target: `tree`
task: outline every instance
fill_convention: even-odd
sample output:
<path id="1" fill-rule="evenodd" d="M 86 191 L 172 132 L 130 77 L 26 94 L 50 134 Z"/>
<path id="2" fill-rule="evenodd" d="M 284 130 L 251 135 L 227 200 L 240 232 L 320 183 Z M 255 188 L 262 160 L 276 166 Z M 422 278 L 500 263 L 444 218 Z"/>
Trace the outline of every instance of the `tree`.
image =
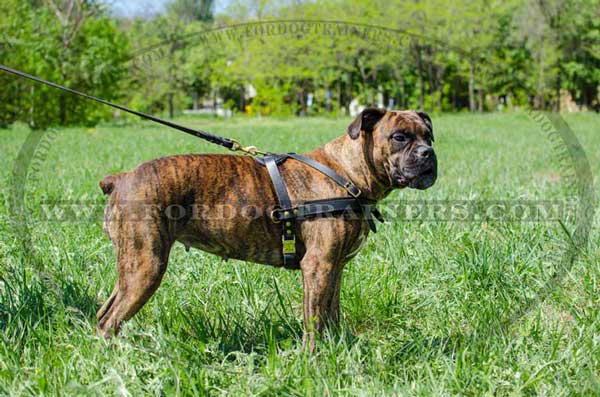
<path id="1" fill-rule="evenodd" d="M 195 21 L 208 22 L 212 21 L 213 19 L 214 0 L 175 0 L 169 7 L 169 11 L 177 16 L 182 21 L 186 23 L 190 23 Z"/>
<path id="2" fill-rule="evenodd" d="M 35 7 L 26 2 L 9 2 L 3 12 L 9 29 L 14 26 L 14 39 L 18 42 L 6 56 L 10 58 L 9 65 L 84 92 L 111 100 L 118 97 L 120 92 L 119 84 L 125 72 L 123 62 L 127 55 L 128 45 L 124 36 L 117 31 L 115 22 L 104 16 L 100 9 L 90 2 L 74 1 L 44 2 L 44 6 Z M 52 124 L 66 124 L 93 123 L 110 115 L 110 111 L 97 105 L 41 85 L 5 76 L 16 89 L 4 93 L 4 100 L 0 105 L 0 114 L 7 114 L 6 121 L 24 120 L 39 129 Z"/>
<path id="3" fill-rule="evenodd" d="M 579 105 L 600 111 L 599 89 L 600 85 L 600 0 L 572 0 L 562 11 L 560 20 L 557 24 L 561 30 L 561 47 L 562 57 L 560 61 L 561 81 L 565 88 L 569 90 Z M 560 90 L 560 83 L 556 88 Z"/>

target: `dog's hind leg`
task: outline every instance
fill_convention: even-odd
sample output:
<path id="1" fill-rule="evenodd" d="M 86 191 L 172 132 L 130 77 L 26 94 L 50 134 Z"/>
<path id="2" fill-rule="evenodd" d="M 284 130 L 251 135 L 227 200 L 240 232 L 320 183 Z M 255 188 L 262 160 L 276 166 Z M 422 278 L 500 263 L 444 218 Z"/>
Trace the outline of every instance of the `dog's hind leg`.
<path id="1" fill-rule="evenodd" d="M 98 323 L 97 330 L 99 334 L 106 337 L 118 332 L 122 323 L 135 315 L 150 298 L 159 286 L 167 266 L 168 258 L 172 243 L 166 236 L 167 232 L 162 232 L 160 227 L 153 225 L 136 222 L 125 223 L 115 236 L 119 236 L 115 242 L 117 255 L 118 279 L 115 289 L 110 297 L 97 313 Z"/>

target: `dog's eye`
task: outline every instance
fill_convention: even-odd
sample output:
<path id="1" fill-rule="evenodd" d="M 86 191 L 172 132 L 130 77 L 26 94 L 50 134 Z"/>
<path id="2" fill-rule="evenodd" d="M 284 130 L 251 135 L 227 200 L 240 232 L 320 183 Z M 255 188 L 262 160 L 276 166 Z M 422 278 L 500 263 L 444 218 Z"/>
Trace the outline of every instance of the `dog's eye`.
<path id="1" fill-rule="evenodd" d="M 392 139 L 393 139 L 398 142 L 402 142 L 401 143 L 405 142 L 409 139 L 407 135 L 401 132 L 397 132 L 392 135 Z"/>

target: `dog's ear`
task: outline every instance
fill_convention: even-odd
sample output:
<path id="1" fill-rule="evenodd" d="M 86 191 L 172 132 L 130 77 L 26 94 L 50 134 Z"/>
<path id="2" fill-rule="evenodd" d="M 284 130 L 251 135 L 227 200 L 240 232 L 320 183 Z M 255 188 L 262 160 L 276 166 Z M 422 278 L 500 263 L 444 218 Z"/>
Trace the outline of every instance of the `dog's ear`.
<path id="1" fill-rule="evenodd" d="M 426 125 L 427 126 L 429 130 L 431 135 L 432 141 L 434 141 L 433 128 L 431 119 L 427 113 L 419 111 L 416 112 Z"/>
<path id="2" fill-rule="evenodd" d="M 351 124 L 347 127 L 347 132 L 353 140 L 359 137 L 361 131 L 368 132 L 372 132 L 375 125 L 382 118 L 386 112 L 386 109 L 372 108 L 366 108 L 361 112 Z"/>

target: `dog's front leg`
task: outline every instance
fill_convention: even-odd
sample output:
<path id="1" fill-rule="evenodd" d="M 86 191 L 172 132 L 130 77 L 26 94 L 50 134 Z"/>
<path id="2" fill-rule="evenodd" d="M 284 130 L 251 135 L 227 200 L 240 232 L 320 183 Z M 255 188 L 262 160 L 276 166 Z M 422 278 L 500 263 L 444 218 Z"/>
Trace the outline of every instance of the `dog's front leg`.
<path id="1" fill-rule="evenodd" d="M 309 348 L 311 352 L 315 350 L 315 332 L 322 332 L 325 326 L 329 323 L 336 323 L 339 315 L 339 290 L 343 265 L 325 261 L 317 256 L 307 253 L 301 263 L 301 267 L 303 276 L 304 300 L 304 324 L 303 345 Z"/>

